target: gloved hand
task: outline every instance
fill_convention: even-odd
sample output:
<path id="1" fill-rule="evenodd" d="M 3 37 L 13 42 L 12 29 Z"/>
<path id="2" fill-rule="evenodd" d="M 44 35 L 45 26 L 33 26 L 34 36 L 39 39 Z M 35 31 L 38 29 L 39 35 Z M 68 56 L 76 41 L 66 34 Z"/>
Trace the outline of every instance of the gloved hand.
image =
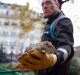
<path id="1" fill-rule="evenodd" d="M 31 51 L 25 52 L 21 57 L 20 56 L 18 60 L 22 63 L 21 64 L 26 66 L 26 68 L 33 70 L 39 70 L 53 66 L 56 62 L 57 60 L 57 58 L 55 54 L 47 53 L 42 52 L 37 50 L 33 50 Z"/>

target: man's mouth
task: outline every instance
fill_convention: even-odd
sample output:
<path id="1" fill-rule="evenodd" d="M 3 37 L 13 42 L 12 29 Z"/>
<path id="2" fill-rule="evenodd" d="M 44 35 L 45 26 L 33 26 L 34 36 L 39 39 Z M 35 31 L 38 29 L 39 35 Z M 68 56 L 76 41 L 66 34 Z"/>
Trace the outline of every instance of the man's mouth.
<path id="1" fill-rule="evenodd" d="M 48 11 L 44 12 L 47 13 L 48 13 Z"/>

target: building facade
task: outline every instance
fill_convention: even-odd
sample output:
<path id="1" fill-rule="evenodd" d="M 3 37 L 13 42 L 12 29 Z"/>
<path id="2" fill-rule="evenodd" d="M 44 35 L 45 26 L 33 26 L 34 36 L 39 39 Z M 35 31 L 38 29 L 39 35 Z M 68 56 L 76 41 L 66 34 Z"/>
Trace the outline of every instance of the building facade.
<path id="1" fill-rule="evenodd" d="M 17 13 L 19 12 L 14 12 L 11 8 L 12 5 L 11 4 L 1 3 L 0 1 L 0 45 L 1 47 L 0 48 L 3 48 L 1 50 L 5 53 L 10 54 L 11 53 L 16 54 L 20 54 L 23 48 L 24 43 L 24 39 L 20 36 L 23 35 L 23 33 L 21 29 L 20 28 L 20 21 L 17 17 Z"/>

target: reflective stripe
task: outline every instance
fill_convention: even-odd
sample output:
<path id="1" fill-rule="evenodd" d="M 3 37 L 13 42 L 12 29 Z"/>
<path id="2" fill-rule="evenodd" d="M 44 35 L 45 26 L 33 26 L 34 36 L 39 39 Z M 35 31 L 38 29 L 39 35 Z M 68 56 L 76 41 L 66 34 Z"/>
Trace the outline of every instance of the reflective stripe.
<path id="1" fill-rule="evenodd" d="M 64 57 L 64 62 L 68 57 L 68 53 L 66 49 L 62 48 L 58 48 L 57 50 L 61 51 L 65 54 L 62 55 L 64 55 L 63 59 Z"/>

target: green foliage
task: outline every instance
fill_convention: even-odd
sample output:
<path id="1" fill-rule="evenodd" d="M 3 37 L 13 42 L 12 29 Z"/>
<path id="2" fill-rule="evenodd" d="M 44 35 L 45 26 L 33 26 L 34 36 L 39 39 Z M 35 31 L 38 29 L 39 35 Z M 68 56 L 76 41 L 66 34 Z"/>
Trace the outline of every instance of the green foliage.
<path id="1" fill-rule="evenodd" d="M 17 11 L 16 12 L 18 11 L 19 13 L 17 15 L 18 20 L 19 19 L 21 24 L 20 27 L 23 31 L 24 32 L 28 32 L 32 30 L 33 30 L 33 29 L 35 26 L 33 24 L 38 21 L 41 21 L 41 18 L 40 18 L 38 13 L 34 12 L 34 11 L 29 9 L 30 5 L 28 1 L 26 4 L 27 5 L 19 6 L 15 5 L 17 4 L 13 4 L 12 7 L 13 12 Z"/>
<path id="2" fill-rule="evenodd" d="M 71 3 L 74 3 L 74 0 L 71 0 Z"/>
<path id="3" fill-rule="evenodd" d="M 16 63 L 12 62 L 8 63 L 0 63 L 0 68 L 9 69 L 7 70 L 15 69 L 16 68 L 15 64 L 16 66 Z"/>
<path id="4" fill-rule="evenodd" d="M 70 74 L 68 75 L 80 75 L 80 66 L 78 65 L 80 65 L 77 61 L 76 59 L 72 59 L 70 63 L 70 67 L 69 72 Z"/>

